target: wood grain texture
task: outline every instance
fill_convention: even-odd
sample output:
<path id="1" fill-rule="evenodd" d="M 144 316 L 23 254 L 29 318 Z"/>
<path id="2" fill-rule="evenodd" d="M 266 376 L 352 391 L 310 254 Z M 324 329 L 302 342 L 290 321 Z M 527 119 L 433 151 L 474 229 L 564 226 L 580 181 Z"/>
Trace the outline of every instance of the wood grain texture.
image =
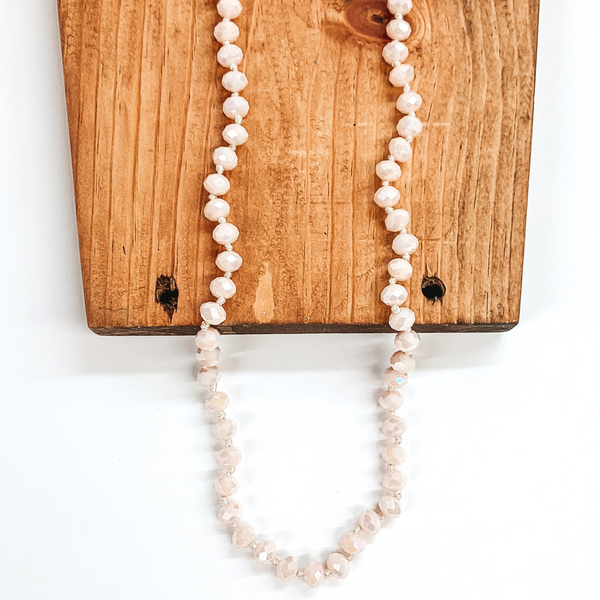
<path id="1" fill-rule="evenodd" d="M 398 91 L 389 84 L 381 55 L 388 13 L 382 0 L 245 0 L 239 44 L 247 53 L 242 67 L 251 82 L 245 93 L 253 108 L 244 122 L 251 140 L 239 150 L 240 166 L 231 173 L 231 219 L 242 231 L 237 247 L 245 262 L 235 277 L 239 292 L 227 305 L 227 332 L 387 331 L 388 310 L 378 299 L 386 280 L 393 235 L 384 230 L 382 212 L 371 198 L 377 184 L 373 166 L 385 156 L 399 116 L 394 107 Z M 82 269 L 89 327 L 101 334 L 174 334 L 195 332 L 200 322 L 198 306 L 209 298 L 208 283 L 217 274 L 212 227 L 200 214 L 206 198 L 201 182 L 212 169 L 211 154 L 227 121 L 220 110 L 224 98 L 211 30 L 218 20 L 212 0 L 58 0 L 74 174 Z M 411 230 L 421 239 L 408 299 L 422 331 L 500 331 L 512 328 L 519 318 L 532 121 L 539 0 L 414 0 L 409 62 L 416 67 L 414 88 L 423 96 L 424 133 L 414 144 L 415 156 L 398 183 L 404 207 L 412 212 Z M 442 301 L 432 302 L 421 293 L 422 279 L 436 275 L 448 289 Z"/>

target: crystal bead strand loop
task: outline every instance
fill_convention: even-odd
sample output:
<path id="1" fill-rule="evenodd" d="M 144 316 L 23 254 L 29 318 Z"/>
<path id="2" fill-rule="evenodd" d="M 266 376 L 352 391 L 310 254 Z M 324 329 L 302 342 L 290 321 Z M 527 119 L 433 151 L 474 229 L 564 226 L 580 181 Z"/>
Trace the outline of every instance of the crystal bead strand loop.
<path id="1" fill-rule="evenodd" d="M 233 121 L 224 128 L 222 136 L 226 144 L 215 149 L 213 156 L 215 172 L 205 177 L 204 186 L 209 195 L 203 212 L 207 219 L 216 223 L 212 237 L 223 249 L 216 258 L 216 265 L 224 274 L 210 282 L 210 292 L 217 300 L 201 304 L 202 326 L 196 337 L 199 366 L 198 382 L 211 390 L 205 406 L 217 419 L 212 430 L 213 436 L 224 444 L 217 454 L 217 462 L 222 471 L 215 482 L 215 489 L 220 498 L 219 520 L 231 528 L 233 546 L 249 549 L 258 562 L 274 566 L 276 574 L 282 581 L 300 577 L 311 587 L 319 586 L 326 577 L 345 578 L 349 571 L 349 561 L 364 550 L 367 539 L 378 533 L 382 520 L 398 517 L 401 511 L 400 499 L 407 477 L 397 469 L 405 460 L 406 454 L 401 444 L 407 423 L 395 413 L 402 406 L 403 396 L 398 390 L 406 385 L 408 374 L 416 365 L 412 354 L 419 344 L 419 335 L 412 330 L 415 314 L 403 305 L 409 296 L 406 288 L 397 282 L 409 280 L 412 274 L 410 258 L 418 246 L 418 239 L 406 230 L 410 217 L 407 211 L 397 207 L 401 193 L 391 184 L 402 176 L 400 164 L 412 159 L 412 140 L 422 132 L 422 122 L 414 115 L 422 103 L 421 97 L 409 87 L 414 77 L 413 67 L 405 62 L 409 50 L 403 42 L 411 34 L 411 27 L 404 17 L 412 8 L 412 0 L 388 0 L 388 7 L 394 17 L 386 27 L 391 41 L 383 48 L 383 59 L 392 66 L 389 76 L 392 86 L 404 88 L 395 105 L 404 115 L 397 124 L 398 135 L 389 142 L 389 156 L 376 165 L 376 172 L 382 183 L 374 197 L 375 203 L 385 209 L 385 227 L 396 234 L 391 247 L 398 256 L 388 263 L 389 283 L 381 292 L 381 301 L 391 308 L 389 324 L 397 333 L 395 339 L 396 350 L 383 374 L 388 389 L 378 398 L 379 405 L 386 413 L 381 432 L 389 439 L 382 452 L 385 469 L 382 484 L 383 492 L 376 506 L 359 514 L 355 527 L 340 538 L 339 548 L 323 561 L 310 561 L 301 568 L 296 559 L 290 556 L 278 557 L 275 543 L 270 540 L 257 541 L 254 527 L 242 522 L 243 508 L 233 497 L 240 488 L 234 474 L 243 454 L 231 443 L 238 426 L 225 415 L 230 401 L 228 395 L 216 390 L 221 374 L 218 366 L 221 356 L 219 331 L 214 326 L 222 324 L 227 317 L 223 306 L 237 291 L 231 275 L 242 266 L 242 257 L 232 249 L 239 236 L 239 229 L 227 220 L 231 206 L 222 198 L 231 188 L 225 173 L 238 165 L 237 149 L 248 140 L 248 131 L 241 125 L 249 110 L 249 104 L 240 94 L 248 84 L 247 77 L 237 68 L 243 58 L 243 50 L 234 43 L 239 35 L 239 27 L 232 21 L 242 13 L 240 0 L 219 0 L 216 7 L 222 19 L 214 28 L 214 37 L 222 44 L 217 54 L 218 63 L 228 69 L 222 77 L 222 87 L 232 94 L 223 103 L 223 113 Z"/>

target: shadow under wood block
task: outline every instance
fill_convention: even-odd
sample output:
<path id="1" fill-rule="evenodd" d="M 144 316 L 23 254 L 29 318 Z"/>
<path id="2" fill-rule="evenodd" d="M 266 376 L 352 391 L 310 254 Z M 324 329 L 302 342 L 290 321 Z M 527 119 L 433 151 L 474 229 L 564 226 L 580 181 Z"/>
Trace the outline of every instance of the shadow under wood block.
<path id="1" fill-rule="evenodd" d="M 386 332 L 389 310 L 378 298 L 387 281 L 393 235 L 383 228 L 384 213 L 373 202 L 376 163 L 385 157 L 399 117 L 394 105 L 400 91 L 390 86 L 381 52 L 386 40 L 385 25 L 391 18 L 382 0 L 246 2 L 238 22 L 245 59 L 241 66 L 251 82 L 244 92 L 252 108 L 244 123 L 251 137 L 239 150 L 240 165 L 229 173 L 231 220 L 242 232 L 235 246 L 245 263 L 233 276 L 239 291 L 226 305 L 228 320 L 223 332 Z M 218 249 L 201 209 L 207 199 L 201 182 L 214 169 L 211 158 L 227 120 L 222 113 L 223 91 L 212 31 L 218 19 L 213 3 L 184 0 L 58 0 L 88 325 L 100 334 L 192 334 L 199 328 L 199 304 L 210 299 L 209 283 L 218 273 L 214 262 Z M 414 142 L 414 160 L 403 165 L 400 205 L 412 213 L 409 228 L 422 242 L 414 257 L 409 302 L 421 331 L 500 331 L 512 328 L 519 318 L 532 122 L 539 0 L 414 0 L 414 9 L 407 18 L 412 28 L 409 61 L 417 73 L 412 87 L 423 96 L 424 133 Z"/>

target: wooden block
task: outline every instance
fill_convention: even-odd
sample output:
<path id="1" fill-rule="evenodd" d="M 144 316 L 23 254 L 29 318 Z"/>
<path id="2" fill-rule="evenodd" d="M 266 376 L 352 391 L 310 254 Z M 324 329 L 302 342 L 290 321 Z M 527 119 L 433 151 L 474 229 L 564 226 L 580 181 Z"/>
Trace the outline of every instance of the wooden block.
<path id="1" fill-rule="evenodd" d="M 380 0 L 246 0 L 239 23 L 246 60 L 241 66 L 251 81 L 246 94 L 252 109 L 244 124 L 250 132 L 249 142 L 239 150 L 240 166 L 231 173 L 231 219 L 242 231 L 237 247 L 245 264 L 234 277 L 239 292 L 227 305 L 227 333 L 386 331 L 389 311 L 378 299 L 386 280 L 393 236 L 383 228 L 383 211 L 374 205 L 375 163 L 385 157 L 399 117 L 394 105 L 399 92 L 390 85 L 381 55 L 389 13 Z M 212 169 L 211 154 L 227 121 L 220 109 L 224 99 L 212 30 L 218 19 L 213 2 L 182 0 L 58 0 L 74 174 L 82 268 L 89 327 L 98 334 L 191 334 L 199 328 L 199 305 L 209 299 L 208 284 L 217 273 L 212 228 L 200 213 L 206 198 L 201 182 Z M 497 331 L 511 329 L 519 317 L 532 121 L 539 0 L 414 0 L 414 10 L 407 18 L 414 32 L 407 43 L 417 76 L 413 86 L 425 99 L 419 114 L 426 125 L 399 183 L 403 205 L 412 212 L 411 230 L 421 239 L 408 299 L 421 331 Z M 431 281 L 447 290 L 441 301 L 427 300 L 421 287 Z"/>

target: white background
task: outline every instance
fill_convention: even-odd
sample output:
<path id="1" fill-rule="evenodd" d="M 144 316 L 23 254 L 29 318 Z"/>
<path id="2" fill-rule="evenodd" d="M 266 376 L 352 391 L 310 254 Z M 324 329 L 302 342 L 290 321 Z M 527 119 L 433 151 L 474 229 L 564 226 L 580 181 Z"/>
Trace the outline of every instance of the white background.
<path id="1" fill-rule="evenodd" d="M 598 228 L 600 191 L 598 29 L 600 5 L 592 0 L 542 0 L 533 157 L 521 324 L 509 334 L 425 335 L 405 407 L 408 485 L 403 516 L 353 562 L 346 582 L 329 580 L 317 591 L 295 582 L 287 585 L 263 573 L 246 552 L 235 550 L 215 516 L 213 443 L 194 377 L 194 346 L 192 338 L 99 338 L 85 328 L 55 0 L 0 1 L 0 256 L 2 261 L 0 375 L 0 596 L 4 600 L 188 600 L 202 598 L 368 598 L 384 596 L 412 600 L 599 599 L 600 493 L 598 466 L 600 451 Z M 380 370 L 391 349 L 390 335 L 226 337 L 224 369 L 245 456 L 238 473 L 247 517 L 279 546 L 303 558 L 331 549 L 364 505 L 375 502 L 377 490 L 378 419 L 374 405 Z"/>

